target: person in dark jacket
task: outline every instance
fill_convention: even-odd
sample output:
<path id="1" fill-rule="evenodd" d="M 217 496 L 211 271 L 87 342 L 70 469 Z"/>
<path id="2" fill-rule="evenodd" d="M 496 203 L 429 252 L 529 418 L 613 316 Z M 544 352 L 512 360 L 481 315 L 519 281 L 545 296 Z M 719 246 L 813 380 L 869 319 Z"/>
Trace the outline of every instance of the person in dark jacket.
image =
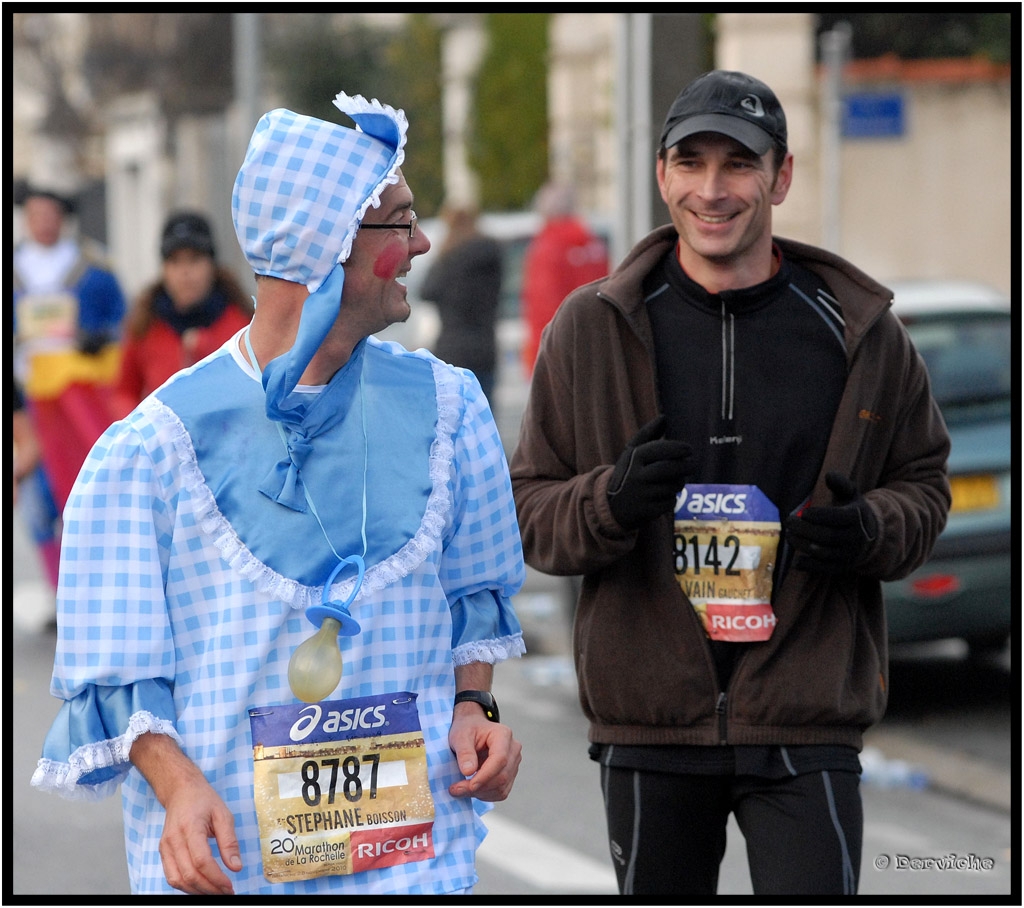
<path id="1" fill-rule="evenodd" d="M 599 763 L 612 857 L 622 894 L 714 894 L 732 813 L 745 837 L 755 894 L 853 894 L 857 891 L 863 830 L 858 757 L 864 731 L 883 717 L 889 676 L 882 582 L 906 576 L 925 561 L 945 522 L 951 499 L 946 467 L 950 439 L 930 389 L 926 367 L 891 309 L 892 292 L 834 254 L 772 235 L 772 208 L 785 200 L 795 172 L 782 108 L 769 86 L 742 73 L 711 71 L 684 88 L 667 113 L 656 163 L 658 185 L 673 221 L 642 239 L 608 279 L 576 290 L 563 303 L 543 336 L 511 472 L 526 562 L 547 574 L 584 575 L 572 635 L 581 707 L 590 721 L 590 755 Z"/>
<path id="2" fill-rule="evenodd" d="M 434 355 L 450 364 L 466 368 L 474 373 L 488 398 L 492 395 L 495 380 L 497 354 L 495 330 L 503 275 L 501 248 L 497 241 L 479 230 L 477 211 L 472 206 L 446 205 L 442 213 L 447 230 L 438 260 L 432 265 L 425 278 L 422 291 L 424 299 L 435 302 L 442 322 L 441 332 L 433 348 Z"/>

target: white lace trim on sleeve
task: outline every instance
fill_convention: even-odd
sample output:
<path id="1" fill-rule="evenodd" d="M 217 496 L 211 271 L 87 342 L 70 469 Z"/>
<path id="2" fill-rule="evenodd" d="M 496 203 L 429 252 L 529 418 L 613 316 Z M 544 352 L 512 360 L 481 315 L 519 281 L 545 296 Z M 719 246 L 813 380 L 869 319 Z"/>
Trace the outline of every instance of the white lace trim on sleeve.
<path id="1" fill-rule="evenodd" d="M 159 718 L 147 711 L 139 711 L 130 717 L 127 730 L 119 737 L 84 745 L 73 752 L 65 764 L 41 757 L 31 779 L 31 786 L 54 793 L 70 800 L 98 801 L 114 793 L 132 767 L 129 757 L 132 744 L 140 735 L 151 732 L 170 735 L 179 745 L 183 743 L 174 726 L 170 721 Z M 95 784 L 79 781 L 94 770 L 112 768 L 117 772 L 116 776 Z"/>

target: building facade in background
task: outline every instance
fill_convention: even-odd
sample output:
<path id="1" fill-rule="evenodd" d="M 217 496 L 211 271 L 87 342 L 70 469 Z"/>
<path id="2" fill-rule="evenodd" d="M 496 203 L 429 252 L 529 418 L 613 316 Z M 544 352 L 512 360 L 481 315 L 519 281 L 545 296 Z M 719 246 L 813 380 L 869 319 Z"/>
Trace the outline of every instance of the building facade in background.
<path id="1" fill-rule="evenodd" d="M 1013 196 L 1009 191 L 1015 137 L 1012 132 L 1010 67 L 969 60 L 928 61 L 858 60 L 843 67 L 843 106 L 837 160 L 831 163 L 827 153 L 827 73 L 817 64 L 813 13 L 721 13 L 715 19 L 714 66 L 744 70 L 772 85 L 786 109 L 796 169 L 795 186 L 775 223 L 779 234 L 817 244 L 837 236 L 834 249 L 883 281 L 910 276 L 979 279 L 1010 293 Z M 53 136 L 54 118 L 88 105 L 89 87 L 81 76 L 85 13 L 18 13 L 14 25 L 23 32 L 12 51 L 12 174 L 72 191 L 101 185 L 105 191 L 105 228 L 91 233 L 104 242 L 127 293 L 133 294 L 156 268 L 159 227 L 169 209 L 188 205 L 208 210 L 222 249 L 234 250 L 230 219 L 230 184 L 252 127 L 250 109 L 274 106 L 271 97 L 240 97 L 224 111 L 165 118 L 151 98 L 126 86 L 123 95 L 101 112 L 102 128 L 69 145 Z M 683 36 L 700 14 L 561 13 L 552 15 L 548 80 L 551 176 L 574 185 L 583 208 L 619 226 L 612 254 L 624 252 L 649 227 L 668 219 L 651 177 L 663 110 L 691 73 L 700 72 L 699 42 L 657 40 L 674 26 Z M 467 96 L 479 43 L 479 17 L 438 14 L 450 42 L 445 51 L 445 184 L 452 196 L 473 196 L 475 179 L 465 162 Z M 50 110 L 56 79 L 67 109 Z"/>

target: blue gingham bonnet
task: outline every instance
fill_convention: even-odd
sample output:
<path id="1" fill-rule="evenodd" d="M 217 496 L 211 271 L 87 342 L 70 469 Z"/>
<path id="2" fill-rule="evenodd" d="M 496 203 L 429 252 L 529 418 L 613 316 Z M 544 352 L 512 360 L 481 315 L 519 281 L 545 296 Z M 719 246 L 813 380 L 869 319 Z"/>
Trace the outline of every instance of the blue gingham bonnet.
<path id="1" fill-rule="evenodd" d="M 304 284 L 311 294 L 304 303 L 298 334 L 291 350 L 267 364 L 262 373 L 269 418 L 287 422 L 287 414 L 279 409 L 322 342 L 338 314 L 344 280 L 343 263 L 348 259 L 358 226 L 369 206 L 379 207 L 381 192 L 399 180 L 408 124 L 404 111 L 340 91 L 332 103 L 356 123 L 355 129 L 279 108 L 266 113 L 256 125 L 232 192 L 232 216 L 239 244 L 253 272 Z"/>

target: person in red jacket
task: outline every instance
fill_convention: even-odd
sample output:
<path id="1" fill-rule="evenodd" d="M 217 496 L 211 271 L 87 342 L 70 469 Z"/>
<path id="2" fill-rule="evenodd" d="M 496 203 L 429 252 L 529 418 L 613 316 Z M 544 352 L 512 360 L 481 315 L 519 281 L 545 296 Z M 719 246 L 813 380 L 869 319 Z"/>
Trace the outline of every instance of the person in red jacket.
<path id="1" fill-rule="evenodd" d="M 527 332 L 522 354 L 526 376 L 531 375 L 539 344 L 541 333 L 564 298 L 574 289 L 609 274 L 609 261 L 607 247 L 575 213 L 575 200 L 571 188 L 555 183 L 547 183 L 538 191 L 534 207 L 544 218 L 544 225 L 527 249 L 523 267 L 522 306 Z"/>
<path id="2" fill-rule="evenodd" d="M 216 262 L 212 231 L 207 220 L 195 212 L 183 211 L 171 215 L 165 223 L 161 242 L 162 270 L 160 279 L 144 290 L 136 300 L 125 322 L 122 359 L 113 401 L 115 419 L 124 417 L 143 399 L 176 372 L 197 362 L 213 352 L 251 320 L 254 306 L 233 274 Z"/>

